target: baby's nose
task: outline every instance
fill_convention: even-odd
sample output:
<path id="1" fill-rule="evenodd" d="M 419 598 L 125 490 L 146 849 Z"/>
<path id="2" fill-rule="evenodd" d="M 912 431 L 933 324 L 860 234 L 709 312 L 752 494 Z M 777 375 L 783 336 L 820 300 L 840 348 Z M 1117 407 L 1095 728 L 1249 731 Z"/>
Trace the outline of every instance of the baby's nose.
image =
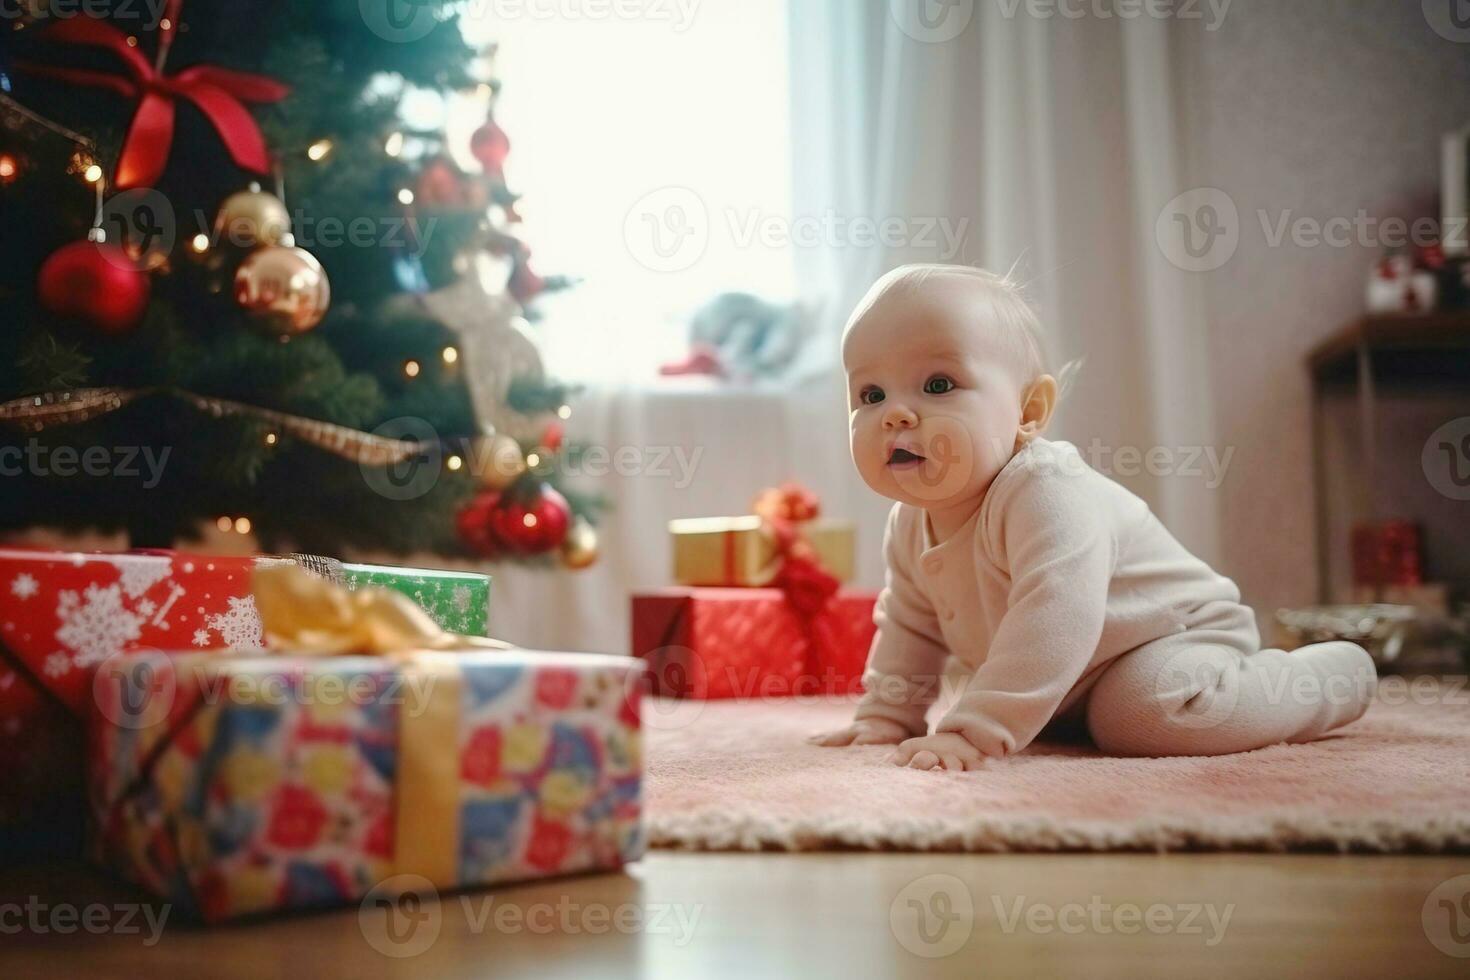
<path id="1" fill-rule="evenodd" d="M 912 428 L 916 426 L 918 421 L 916 414 L 906 406 L 896 402 L 891 404 L 883 419 L 884 428 L 890 430 L 902 428 Z"/>

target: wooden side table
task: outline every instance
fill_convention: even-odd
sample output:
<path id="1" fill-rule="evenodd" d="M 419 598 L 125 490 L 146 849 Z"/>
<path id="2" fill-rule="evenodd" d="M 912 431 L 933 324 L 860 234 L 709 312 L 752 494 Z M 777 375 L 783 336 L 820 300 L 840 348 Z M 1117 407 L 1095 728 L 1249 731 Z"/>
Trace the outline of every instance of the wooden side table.
<path id="1" fill-rule="evenodd" d="M 1355 390 L 1359 427 L 1359 448 L 1363 470 L 1369 477 L 1357 488 L 1358 512 L 1365 521 L 1386 516 L 1375 476 L 1378 457 L 1377 426 L 1380 386 L 1389 383 L 1448 383 L 1470 387 L 1470 312 L 1415 315 L 1370 315 L 1351 322 L 1315 346 L 1306 357 L 1312 384 L 1312 429 L 1318 601 L 1331 602 L 1331 582 L 1329 556 L 1330 520 L 1326 482 L 1325 402 L 1327 390 L 1335 386 L 1349 386 Z"/>

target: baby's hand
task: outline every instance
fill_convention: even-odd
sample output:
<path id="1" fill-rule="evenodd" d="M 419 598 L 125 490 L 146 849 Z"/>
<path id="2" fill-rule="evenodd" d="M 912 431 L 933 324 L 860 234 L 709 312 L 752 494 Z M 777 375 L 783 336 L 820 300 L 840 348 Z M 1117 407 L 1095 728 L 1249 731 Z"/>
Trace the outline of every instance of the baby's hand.
<path id="1" fill-rule="evenodd" d="M 890 760 L 896 765 L 925 770 L 943 769 L 953 771 L 978 770 L 987 758 L 961 734 L 953 732 L 940 732 L 903 741 Z"/>
<path id="2" fill-rule="evenodd" d="M 846 728 L 832 732 L 811 736 L 807 741 L 818 746 L 838 747 L 852 745 L 895 745 L 904 741 L 911 733 L 903 726 L 890 720 L 879 718 L 869 718 L 856 721 Z"/>

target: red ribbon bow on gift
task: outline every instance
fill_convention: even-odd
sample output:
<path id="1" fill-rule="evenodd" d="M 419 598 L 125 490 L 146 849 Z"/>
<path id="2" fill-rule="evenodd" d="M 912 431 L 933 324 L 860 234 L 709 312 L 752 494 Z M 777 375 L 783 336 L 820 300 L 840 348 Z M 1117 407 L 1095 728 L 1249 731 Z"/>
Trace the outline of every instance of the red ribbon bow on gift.
<path id="1" fill-rule="evenodd" d="M 235 164 L 256 173 L 269 173 L 270 159 L 260 128 L 242 102 L 267 103 L 280 101 L 289 94 L 290 88 L 268 77 L 206 65 L 195 65 L 168 76 L 131 45 L 123 31 L 91 17 L 79 17 L 55 23 L 44 36 L 60 43 L 90 45 L 111 51 L 123 61 L 127 76 L 100 71 L 27 65 L 27 71 L 75 83 L 106 88 L 140 101 L 118 161 L 115 183 L 118 189 L 152 186 L 160 178 L 166 165 L 173 136 L 177 99 L 190 100 L 215 127 Z M 170 35 L 177 25 L 176 15 L 167 30 Z M 169 34 L 160 42 L 166 51 Z M 177 13 L 177 0 L 170 7 Z"/>
<path id="2" fill-rule="evenodd" d="M 788 482 L 776 487 L 769 488 L 760 492 L 752 503 L 753 512 L 770 522 L 793 524 L 812 520 L 821 515 L 820 499 L 817 495 L 799 483 Z"/>
<path id="3" fill-rule="evenodd" d="M 800 525 L 820 515 L 820 500 L 814 493 L 797 483 L 789 482 L 778 487 L 770 488 L 758 494 L 751 509 L 766 522 L 772 531 L 781 560 L 781 567 L 772 583 L 784 592 L 794 608 L 803 615 L 810 617 L 821 612 L 840 586 L 839 581 L 822 567 L 813 549 L 801 534 Z"/>

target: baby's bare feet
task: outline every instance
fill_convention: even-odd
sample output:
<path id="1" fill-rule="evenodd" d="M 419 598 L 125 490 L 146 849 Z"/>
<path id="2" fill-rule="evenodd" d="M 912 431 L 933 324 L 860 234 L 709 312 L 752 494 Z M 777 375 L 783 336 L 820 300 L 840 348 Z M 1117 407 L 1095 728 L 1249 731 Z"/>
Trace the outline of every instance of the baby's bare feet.
<path id="1" fill-rule="evenodd" d="M 839 747 L 851 745 L 897 745 L 910 736 L 910 732 L 903 726 L 895 722 L 879 718 L 870 718 L 857 721 L 844 729 L 812 736 L 807 740 L 812 744 L 830 747 Z"/>
<path id="2" fill-rule="evenodd" d="M 904 740 L 892 757 L 893 764 L 924 770 L 943 769 L 953 771 L 975 770 L 981 768 L 986 757 L 964 736 L 954 732 L 942 732 Z"/>

